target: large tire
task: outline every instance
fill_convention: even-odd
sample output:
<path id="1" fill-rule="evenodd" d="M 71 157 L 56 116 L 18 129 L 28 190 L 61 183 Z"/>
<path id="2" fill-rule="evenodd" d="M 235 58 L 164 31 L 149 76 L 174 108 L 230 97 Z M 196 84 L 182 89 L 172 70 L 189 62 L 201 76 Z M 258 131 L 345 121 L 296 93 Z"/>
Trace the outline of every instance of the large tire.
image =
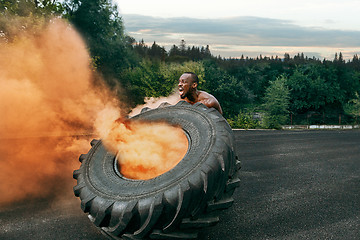
<path id="1" fill-rule="evenodd" d="M 232 194 L 240 182 L 235 173 L 239 167 L 236 159 L 234 147 L 234 138 L 232 130 L 224 118 L 214 109 L 210 109 L 202 104 L 191 105 L 182 101 L 173 106 L 165 106 L 154 109 L 148 109 L 133 118 L 147 120 L 165 120 L 172 124 L 180 125 L 183 129 L 189 140 L 188 152 L 180 162 L 171 170 L 159 176 L 149 180 L 133 180 L 122 177 L 117 170 L 116 157 L 105 149 L 101 141 L 95 139 L 91 143 L 92 147 L 87 154 L 82 154 L 79 159 L 82 163 L 80 169 L 74 171 L 73 176 L 77 180 L 77 184 L 74 188 L 75 195 L 81 199 L 81 207 L 84 212 L 88 212 L 90 220 L 108 236 L 114 239 L 192 239 L 197 238 L 197 229 L 216 224 L 219 220 L 215 210 L 227 208 L 233 203 Z"/>

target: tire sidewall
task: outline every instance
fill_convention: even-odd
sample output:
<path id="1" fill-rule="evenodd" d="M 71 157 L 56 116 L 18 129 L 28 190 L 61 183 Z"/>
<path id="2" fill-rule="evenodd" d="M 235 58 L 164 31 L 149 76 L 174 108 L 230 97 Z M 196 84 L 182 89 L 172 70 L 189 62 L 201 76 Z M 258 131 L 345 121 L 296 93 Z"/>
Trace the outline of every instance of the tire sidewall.
<path id="1" fill-rule="evenodd" d="M 121 177 L 116 169 L 116 159 L 114 155 L 106 149 L 101 141 L 96 144 L 89 153 L 89 157 L 82 163 L 85 168 L 85 180 L 89 189 L 98 196 L 106 199 L 118 201 L 128 201 L 141 198 L 148 198 L 162 191 L 165 191 L 187 180 L 188 177 L 196 171 L 206 162 L 216 140 L 217 133 L 215 123 L 206 111 L 206 107 L 195 108 L 191 106 L 175 105 L 146 111 L 132 118 L 133 120 L 150 121 L 165 121 L 173 125 L 181 126 L 188 138 L 189 142 L 189 147 L 187 153 L 184 157 L 174 168 L 159 176 L 148 180 L 134 180 Z M 173 138 L 168 141 L 176 141 Z"/>

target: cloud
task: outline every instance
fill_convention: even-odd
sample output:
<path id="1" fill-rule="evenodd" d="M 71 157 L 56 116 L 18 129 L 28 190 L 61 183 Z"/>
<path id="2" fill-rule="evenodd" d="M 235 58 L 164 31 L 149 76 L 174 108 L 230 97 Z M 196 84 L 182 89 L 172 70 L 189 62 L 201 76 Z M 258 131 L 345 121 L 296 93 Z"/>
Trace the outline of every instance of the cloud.
<path id="1" fill-rule="evenodd" d="M 343 49 L 354 48 L 353 52 L 360 49 L 360 31 L 333 30 L 321 28 L 307 27 L 299 26 L 288 20 L 254 17 L 238 17 L 211 19 L 179 18 L 162 18 L 139 15 L 123 15 L 126 31 L 138 40 L 162 43 L 167 46 L 179 43 L 181 39 L 184 39 L 188 45 L 208 45 L 212 46 L 219 45 L 223 45 L 218 50 L 227 46 L 265 46 L 279 47 L 286 46 L 290 48 L 314 47 L 319 48 Z M 315 55 L 321 56 L 320 52 L 314 51 Z M 312 49 L 309 53 L 313 53 Z"/>

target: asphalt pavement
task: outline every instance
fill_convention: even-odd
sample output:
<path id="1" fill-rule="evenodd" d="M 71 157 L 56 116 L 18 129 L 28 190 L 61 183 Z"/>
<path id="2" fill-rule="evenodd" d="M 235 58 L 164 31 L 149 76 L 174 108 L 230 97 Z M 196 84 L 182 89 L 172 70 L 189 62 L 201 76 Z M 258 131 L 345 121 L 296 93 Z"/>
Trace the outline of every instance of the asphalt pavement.
<path id="1" fill-rule="evenodd" d="M 202 231 L 199 235 L 199 239 L 315 239 L 360 239 L 360 130 L 290 131 L 253 130 L 251 131 L 235 131 L 236 143 L 236 150 L 242 162 L 240 173 L 241 184 L 234 194 L 235 201 L 232 207 L 222 212 L 220 216 L 220 223 L 215 226 Z M 81 210 L 79 199 L 73 196 L 70 189 L 68 194 L 61 199 L 43 200 L 31 200 L 9 207 L 0 209 L 0 239 L 86 239 L 91 240 L 100 239 L 106 239 L 93 225 Z"/>

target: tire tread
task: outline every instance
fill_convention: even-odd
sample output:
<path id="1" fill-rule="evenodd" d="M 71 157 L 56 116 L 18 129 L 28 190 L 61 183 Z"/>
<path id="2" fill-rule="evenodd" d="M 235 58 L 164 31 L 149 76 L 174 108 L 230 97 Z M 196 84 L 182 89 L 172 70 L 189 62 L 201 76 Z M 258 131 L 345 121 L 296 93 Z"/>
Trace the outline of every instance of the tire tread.
<path id="1" fill-rule="evenodd" d="M 192 105 L 184 101 L 180 101 L 172 106 L 167 103 L 162 104 L 157 108 L 190 108 L 207 115 L 214 124 L 217 133 L 212 151 L 204 163 L 187 178 L 175 186 L 157 195 L 151 200 L 141 199 L 124 202 L 120 200 L 111 201 L 104 196 L 99 196 L 90 189 L 87 184 L 84 164 L 92 157 L 102 140 L 93 139 L 90 144 L 92 148 L 85 154 L 80 154 L 81 167 L 73 172 L 73 177 L 77 182 L 73 189 L 75 195 L 81 199 L 81 208 L 85 213 L 89 212 L 89 218 L 105 235 L 114 239 L 140 239 L 144 238 L 157 239 L 197 239 L 197 232 L 189 230 L 212 226 L 219 222 L 219 217 L 215 214 L 217 210 L 229 208 L 234 202 L 232 195 L 235 189 L 239 187 L 240 181 L 236 174 L 241 162 L 235 158 L 234 141 L 232 130 L 228 123 L 216 109 L 210 109 L 201 103 Z M 165 215 L 168 220 L 159 225 L 159 219 L 163 219 Z M 142 108 L 141 113 L 147 112 L 154 109 Z M 131 224 L 136 222 L 136 230 Z"/>

